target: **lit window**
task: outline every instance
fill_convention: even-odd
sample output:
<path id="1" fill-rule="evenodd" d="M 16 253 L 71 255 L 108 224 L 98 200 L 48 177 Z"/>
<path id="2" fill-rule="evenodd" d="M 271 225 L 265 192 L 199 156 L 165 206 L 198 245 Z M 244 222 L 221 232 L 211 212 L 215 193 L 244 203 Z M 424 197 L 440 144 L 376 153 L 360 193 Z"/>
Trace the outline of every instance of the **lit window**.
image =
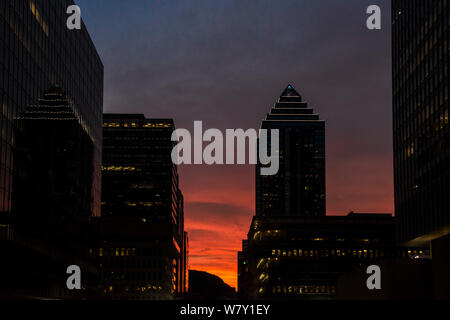
<path id="1" fill-rule="evenodd" d="M 38 9 L 33 1 L 30 1 L 30 9 L 36 20 L 39 24 L 46 35 L 48 37 L 49 30 L 48 29 L 48 25 L 40 14 Z"/>

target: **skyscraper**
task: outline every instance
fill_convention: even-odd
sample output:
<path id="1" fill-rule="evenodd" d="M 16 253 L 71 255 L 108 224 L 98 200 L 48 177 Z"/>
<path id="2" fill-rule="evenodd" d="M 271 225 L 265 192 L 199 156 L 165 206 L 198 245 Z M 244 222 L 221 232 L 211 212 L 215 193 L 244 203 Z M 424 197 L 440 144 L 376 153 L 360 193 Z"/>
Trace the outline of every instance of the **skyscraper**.
<path id="1" fill-rule="evenodd" d="M 86 272 L 83 254 L 84 224 L 91 216 L 100 216 L 101 142 L 101 123 L 103 103 L 103 65 L 84 23 L 81 30 L 69 30 L 66 26 L 68 6 L 75 3 L 70 0 L 53 1 L 41 0 L 18 0 L 14 1 L 0 1 L 0 232 L 0 246 L 4 258 L 0 268 L 1 291 L 9 297 L 64 297 L 75 294 L 66 292 L 65 273 L 68 265 L 77 264 Z M 69 222 L 79 221 L 80 225 L 65 229 L 61 227 Z M 40 193 L 26 195 L 27 190 Z M 85 281 L 89 276 L 85 272 Z"/>
<path id="2" fill-rule="evenodd" d="M 63 91 L 58 85 L 45 91 L 37 105 L 30 105 L 13 120 L 17 128 L 15 135 L 13 188 L 14 192 L 14 223 L 8 240 L 0 245 L 6 261 L 0 266 L 1 275 L 6 277 L 1 279 L 2 285 L 0 290 L 11 296 L 27 296 L 60 298 L 73 297 L 82 292 L 78 290 L 70 291 L 66 288 L 66 270 L 68 266 L 75 264 L 81 268 L 83 276 L 84 297 L 88 297 L 97 283 L 90 281 L 96 277 L 93 261 L 88 261 L 87 253 L 89 232 L 89 220 L 92 213 L 92 192 L 94 145 L 93 141 L 75 113 Z"/>
<path id="3" fill-rule="evenodd" d="M 414 244 L 426 243 L 435 238 L 450 231 L 450 132 L 448 123 L 449 111 L 449 73 L 449 2 L 445 0 L 422 1 L 418 0 L 393 0 L 392 5 L 392 49 L 394 162 L 395 212 L 398 222 L 397 238 L 401 242 L 414 240 Z"/>
<path id="4" fill-rule="evenodd" d="M 80 121 L 94 142 L 94 171 L 92 183 L 92 216 L 100 216 L 101 140 L 101 123 L 103 103 L 103 65 L 84 23 L 81 30 L 69 30 L 66 26 L 68 6 L 74 4 L 72 0 L 51 1 L 43 0 L 18 0 L 16 1 L 0 1 L 0 128 L 1 132 L 0 147 L 0 220 L 2 225 L 8 225 L 13 218 L 11 214 L 14 208 L 12 182 L 14 164 L 12 155 L 15 142 L 15 126 L 13 121 L 27 105 L 35 104 L 42 93 L 53 85 L 58 84 L 63 88 L 69 101 Z"/>
<path id="5" fill-rule="evenodd" d="M 301 95 L 289 84 L 262 123 L 261 129 L 279 129 L 279 153 L 280 161 L 278 174 L 270 176 L 260 175 L 260 164 L 256 164 L 256 216 L 325 216 L 325 122 L 319 119 L 319 115 L 315 114 L 302 99 Z"/>
<path id="6" fill-rule="evenodd" d="M 351 212 L 346 216 L 325 216 L 325 136 L 324 123 L 302 100 L 300 95 L 289 84 L 262 124 L 262 129 L 280 129 L 280 170 L 276 176 L 260 176 L 257 164 L 256 179 L 256 214 L 251 223 L 247 237 L 242 244 L 242 251 L 238 252 L 238 288 L 240 297 L 246 299 L 336 299 L 338 278 L 357 267 L 370 265 L 384 258 L 396 258 L 407 259 L 425 252 L 417 248 L 397 247 L 395 241 L 395 221 L 391 214 L 355 213 Z"/>
<path id="7" fill-rule="evenodd" d="M 102 216 L 100 225 L 101 241 L 98 251 L 102 266 L 102 281 L 104 294 L 108 298 L 141 299 L 168 299 L 184 292 L 186 287 L 186 267 L 187 235 L 184 231 L 183 195 L 180 189 L 177 168 L 171 160 L 171 152 L 175 142 L 170 139 L 175 126 L 172 119 L 147 119 L 141 114 L 104 114 L 103 132 L 102 201 Z"/>

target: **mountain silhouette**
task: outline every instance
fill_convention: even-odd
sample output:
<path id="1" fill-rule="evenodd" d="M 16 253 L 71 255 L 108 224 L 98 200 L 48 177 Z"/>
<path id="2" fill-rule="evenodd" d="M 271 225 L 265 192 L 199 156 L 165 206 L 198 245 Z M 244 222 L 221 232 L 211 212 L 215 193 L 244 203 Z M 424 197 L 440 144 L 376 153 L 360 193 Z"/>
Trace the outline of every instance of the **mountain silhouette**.
<path id="1" fill-rule="evenodd" d="M 187 295 L 187 299 L 212 300 L 222 300 L 237 299 L 237 295 L 235 289 L 225 283 L 221 278 L 217 276 L 204 271 L 189 270 L 189 292 Z"/>

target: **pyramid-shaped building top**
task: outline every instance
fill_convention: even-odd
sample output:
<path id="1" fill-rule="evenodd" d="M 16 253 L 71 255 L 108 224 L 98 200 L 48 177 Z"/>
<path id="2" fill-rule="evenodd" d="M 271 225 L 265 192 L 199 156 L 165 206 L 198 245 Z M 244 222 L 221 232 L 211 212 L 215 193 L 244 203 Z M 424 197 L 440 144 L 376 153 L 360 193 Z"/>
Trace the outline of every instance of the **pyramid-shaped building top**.
<path id="1" fill-rule="evenodd" d="M 301 95 L 289 84 L 285 89 L 263 122 L 263 128 L 270 124 L 274 124 L 278 122 L 279 124 L 289 122 L 289 123 L 298 122 L 322 122 L 324 121 L 319 119 L 319 115 L 314 113 L 313 109 L 308 107 L 308 103 L 302 100 Z"/>

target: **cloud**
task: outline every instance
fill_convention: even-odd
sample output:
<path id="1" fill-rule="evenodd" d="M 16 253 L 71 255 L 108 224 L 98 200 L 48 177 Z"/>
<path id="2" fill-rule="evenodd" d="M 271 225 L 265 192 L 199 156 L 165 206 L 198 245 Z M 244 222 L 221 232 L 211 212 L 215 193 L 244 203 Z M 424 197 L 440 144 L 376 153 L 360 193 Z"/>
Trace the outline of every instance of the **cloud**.
<path id="1" fill-rule="evenodd" d="M 366 9 L 372 3 L 368 0 L 329 1 L 291 0 L 275 1 L 271 0 L 187 1 L 149 1 L 137 0 L 131 5 L 121 0 L 78 0 L 84 19 L 105 64 L 105 112 L 144 113 L 148 118 L 173 117 L 178 128 L 191 128 L 194 120 L 203 120 L 205 126 L 219 128 L 257 128 L 287 83 L 292 83 L 326 123 L 327 177 L 327 207 L 334 213 L 343 214 L 350 210 L 392 211 L 392 162 L 390 28 L 390 0 L 381 0 L 377 3 L 382 9 L 382 31 L 368 31 L 365 25 Z M 250 166 L 180 166 L 180 181 L 185 200 L 186 229 L 190 230 L 192 263 L 195 268 L 222 275 L 228 283 L 236 283 L 235 253 L 247 231 L 254 211 L 254 169 Z"/>

